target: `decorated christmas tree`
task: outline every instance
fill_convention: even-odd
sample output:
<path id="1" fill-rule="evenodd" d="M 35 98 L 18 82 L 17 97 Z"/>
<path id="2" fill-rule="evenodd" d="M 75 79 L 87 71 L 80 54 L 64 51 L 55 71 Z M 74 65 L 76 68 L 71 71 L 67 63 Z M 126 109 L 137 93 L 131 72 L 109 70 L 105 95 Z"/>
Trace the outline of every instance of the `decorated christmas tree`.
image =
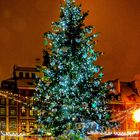
<path id="1" fill-rule="evenodd" d="M 109 82 L 103 82 L 102 79 L 103 78 L 102 67 L 96 64 L 97 59 L 102 53 L 98 51 L 95 51 L 97 33 L 93 33 L 95 26 L 85 26 L 84 21 L 87 16 L 88 16 L 88 12 L 81 12 L 81 5 L 76 5 L 74 0 L 65 0 L 64 4 L 60 6 L 60 16 L 58 21 L 52 23 L 52 31 L 44 33 L 44 40 L 46 46 L 51 46 L 51 52 L 49 57 L 49 61 L 45 60 L 50 64 L 46 64 L 46 67 L 43 66 L 40 70 L 45 76 L 38 78 L 36 89 L 34 96 L 34 103 L 33 108 L 38 111 L 37 119 L 37 123 L 39 127 L 39 133 L 44 134 L 49 133 L 55 137 L 62 134 L 77 134 L 83 136 L 87 134 L 87 132 L 94 131 L 103 131 L 107 128 L 111 128 L 117 123 L 111 122 L 111 113 L 108 106 L 108 101 L 107 95 L 109 94 L 111 85 Z"/>

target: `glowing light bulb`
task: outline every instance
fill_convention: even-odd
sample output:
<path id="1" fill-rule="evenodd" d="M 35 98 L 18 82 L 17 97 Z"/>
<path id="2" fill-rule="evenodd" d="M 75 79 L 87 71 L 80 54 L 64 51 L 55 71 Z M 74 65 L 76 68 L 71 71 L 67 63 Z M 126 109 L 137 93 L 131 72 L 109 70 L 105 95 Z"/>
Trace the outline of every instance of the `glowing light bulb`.
<path id="1" fill-rule="evenodd" d="M 134 121 L 136 122 L 140 122 L 140 109 L 139 109 L 135 111 L 133 115 Z"/>

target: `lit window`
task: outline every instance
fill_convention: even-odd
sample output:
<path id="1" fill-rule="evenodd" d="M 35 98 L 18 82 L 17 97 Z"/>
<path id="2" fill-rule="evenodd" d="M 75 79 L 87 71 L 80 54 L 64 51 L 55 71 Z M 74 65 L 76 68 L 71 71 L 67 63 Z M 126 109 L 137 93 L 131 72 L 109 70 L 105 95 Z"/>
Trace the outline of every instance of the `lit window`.
<path id="1" fill-rule="evenodd" d="M 114 100 L 114 95 L 112 95 L 111 98 L 111 100 Z"/>
<path id="2" fill-rule="evenodd" d="M 16 102 L 13 100 L 9 100 L 9 104 L 11 105 L 15 105 Z"/>
<path id="3" fill-rule="evenodd" d="M 26 116 L 26 110 L 24 106 L 22 106 L 21 109 L 21 114 L 22 116 Z"/>
<path id="4" fill-rule="evenodd" d="M 2 116 L 6 115 L 6 109 L 4 108 L 0 108 L 0 115 Z"/>
<path id="5" fill-rule="evenodd" d="M 4 105 L 5 103 L 6 105 L 6 99 L 4 98 L 0 98 L 0 104 Z"/>
<path id="6" fill-rule="evenodd" d="M 121 96 L 119 94 L 118 96 L 118 100 L 120 101 L 121 100 Z"/>
<path id="7" fill-rule="evenodd" d="M 24 121 L 22 122 L 21 123 L 21 129 L 24 130 L 26 129 L 26 122 Z"/>
<path id="8" fill-rule="evenodd" d="M 17 124 L 16 119 L 10 119 L 9 122 L 9 126 L 10 130 L 14 131 L 15 130 L 17 129 Z"/>
<path id="9" fill-rule="evenodd" d="M 9 109 L 10 116 L 16 116 L 17 115 L 17 111 L 16 108 L 10 108 L 10 111 Z"/>
<path id="10" fill-rule="evenodd" d="M 1 120 L 0 123 L 0 130 L 5 130 L 6 128 L 6 120 Z"/>
<path id="11" fill-rule="evenodd" d="M 34 129 L 34 123 L 32 122 L 29 123 L 30 131 Z"/>
<path id="12" fill-rule="evenodd" d="M 30 110 L 30 116 L 33 116 L 34 114 L 34 112 L 31 108 Z"/>

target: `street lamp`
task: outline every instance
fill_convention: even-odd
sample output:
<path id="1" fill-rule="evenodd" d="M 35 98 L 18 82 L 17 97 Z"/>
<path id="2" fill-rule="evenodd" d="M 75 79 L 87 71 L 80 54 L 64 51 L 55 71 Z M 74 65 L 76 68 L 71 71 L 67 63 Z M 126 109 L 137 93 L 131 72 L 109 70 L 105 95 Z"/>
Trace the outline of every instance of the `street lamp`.
<path id="1" fill-rule="evenodd" d="M 140 109 L 139 109 L 135 111 L 134 112 L 133 117 L 134 121 L 138 123 L 139 121 L 140 123 Z"/>
<path id="2" fill-rule="evenodd" d="M 138 110 L 134 111 L 133 118 L 136 123 L 138 123 L 139 134 L 140 136 L 140 125 L 139 127 L 140 119 L 140 109 L 136 109 Z"/>

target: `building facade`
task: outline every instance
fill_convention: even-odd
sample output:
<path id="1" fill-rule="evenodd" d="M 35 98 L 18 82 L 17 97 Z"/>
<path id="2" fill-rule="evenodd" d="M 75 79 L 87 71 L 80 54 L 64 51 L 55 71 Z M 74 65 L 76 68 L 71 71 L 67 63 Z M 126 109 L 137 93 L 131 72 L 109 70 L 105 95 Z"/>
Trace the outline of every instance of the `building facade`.
<path id="1" fill-rule="evenodd" d="M 133 117 L 134 116 L 134 112 L 138 109 L 140 109 L 140 91 L 139 93 L 140 85 L 140 80 L 135 80 L 131 82 L 120 82 L 120 80 L 116 79 L 118 80 L 111 81 L 114 83 L 114 87 L 115 87 L 111 94 L 109 96 L 110 100 L 111 98 L 111 102 L 110 104 L 113 116 L 112 115 L 112 120 L 116 121 L 120 123 L 119 128 L 115 130 L 114 131 L 127 133 L 137 131 L 137 132 L 140 131 L 140 123 L 135 121 Z"/>
<path id="2" fill-rule="evenodd" d="M 35 113 L 30 106 L 29 106 L 32 101 L 32 98 L 35 87 L 35 85 L 34 83 L 36 79 L 35 78 L 36 76 L 40 77 L 42 75 L 41 74 L 36 68 L 26 67 L 22 67 L 14 66 L 13 71 L 13 77 L 9 79 L 5 80 L 4 79 L 1 83 L 0 96 L 0 137 L 1 140 L 9 139 L 7 140 L 14 139 L 25 139 L 25 136 L 22 136 L 26 134 L 26 136 L 30 135 L 36 127 L 34 121 L 35 123 L 35 119 L 34 117 Z M 28 139 L 30 138 L 29 136 Z"/>

